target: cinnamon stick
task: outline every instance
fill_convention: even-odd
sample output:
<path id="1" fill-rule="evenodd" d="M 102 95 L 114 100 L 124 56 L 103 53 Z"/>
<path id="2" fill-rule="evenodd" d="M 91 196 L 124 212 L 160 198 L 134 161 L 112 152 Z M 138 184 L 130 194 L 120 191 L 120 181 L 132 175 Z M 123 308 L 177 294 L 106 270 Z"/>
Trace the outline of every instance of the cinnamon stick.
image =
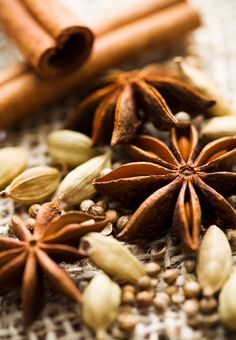
<path id="1" fill-rule="evenodd" d="M 87 81 L 100 72 L 105 70 L 118 64 L 122 61 L 136 57 L 142 51 L 155 45 L 161 47 L 180 40 L 188 33 L 200 25 L 200 20 L 198 12 L 191 6 L 187 3 L 180 3 L 158 13 L 125 26 L 97 39 L 93 52 L 90 58 L 82 67 L 71 74 L 60 78 L 56 80 L 47 81 L 37 76 L 34 72 L 30 71 L 25 72 L 13 79 L 0 85 L 0 127 L 3 128 L 11 125 L 29 113 L 63 96 L 75 87 L 83 86 Z"/>
<path id="2" fill-rule="evenodd" d="M 6 31 L 16 43 L 28 62 L 34 67 L 37 73 L 44 77 L 49 78 L 67 73 L 83 63 L 88 57 L 91 51 L 93 43 L 93 35 L 100 35 L 120 26 L 171 6 L 176 3 L 185 1 L 183 0 L 149 0 L 138 2 L 135 7 L 127 5 L 122 11 L 109 16 L 102 20 L 95 20 L 76 13 L 73 8 L 71 8 L 63 4 L 62 0 L 45 0 L 41 1 L 33 0 L 0 0 L 0 19 Z"/>
<path id="3" fill-rule="evenodd" d="M 26 58 L 40 75 L 47 77 L 57 76 L 58 74 L 66 73 L 77 66 L 83 63 L 88 57 L 91 51 L 93 43 L 93 34 L 91 30 L 78 20 L 68 8 L 58 1 L 52 0 L 43 1 L 27 0 L 0 0 L 0 20 L 8 34 L 12 37 Z"/>

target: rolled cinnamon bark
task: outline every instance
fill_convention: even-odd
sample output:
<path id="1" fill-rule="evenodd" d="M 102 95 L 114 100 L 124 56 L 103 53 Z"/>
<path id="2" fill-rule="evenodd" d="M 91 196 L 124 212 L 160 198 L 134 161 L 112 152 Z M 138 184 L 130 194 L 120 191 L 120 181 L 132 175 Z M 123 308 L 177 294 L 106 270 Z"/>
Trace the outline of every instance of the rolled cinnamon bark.
<path id="1" fill-rule="evenodd" d="M 125 26 L 97 39 L 93 52 L 90 58 L 82 67 L 71 74 L 60 78 L 56 80 L 47 81 L 37 76 L 34 72 L 30 71 L 25 72 L 13 79 L 0 85 L 0 127 L 3 128 L 11 125 L 27 114 L 63 96 L 75 87 L 82 87 L 87 81 L 100 72 L 116 65 L 122 61 L 129 59 L 136 58 L 139 53 L 153 46 L 162 47 L 174 42 L 181 40 L 186 34 L 200 25 L 200 18 L 198 12 L 191 6 L 187 3 L 181 3 L 148 17 Z"/>
<path id="2" fill-rule="evenodd" d="M 114 14 L 106 18 L 95 20 L 88 17 L 84 17 L 71 8 L 65 5 L 66 0 L 45 0 L 41 1 L 33 0 L 0 0 L 0 19 L 6 31 L 16 43 L 28 62 L 34 67 L 37 73 L 46 78 L 49 78 L 67 73 L 83 63 L 88 57 L 91 51 L 93 43 L 93 33 L 97 36 L 105 33 L 113 29 L 155 12 L 171 6 L 176 3 L 186 1 L 184 0 L 149 0 L 137 2 L 135 8 L 128 5 L 123 10 L 116 12 L 114 9 Z"/>
<path id="3" fill-rule="evenodd" d="M 16 43 L 26 58 L 40 75 L 47 77 L 51 77 L 66 73 L 77 66 L 82 64 L 88 57 L 91 51 L 93 43 L 93 34 L 91 30 L 78 21 L 78 20 L 68 8 L 59 1 L 51 0 L 44 1 L 26 0 L 0 0 L 0 19 L 6 31 Z"/>

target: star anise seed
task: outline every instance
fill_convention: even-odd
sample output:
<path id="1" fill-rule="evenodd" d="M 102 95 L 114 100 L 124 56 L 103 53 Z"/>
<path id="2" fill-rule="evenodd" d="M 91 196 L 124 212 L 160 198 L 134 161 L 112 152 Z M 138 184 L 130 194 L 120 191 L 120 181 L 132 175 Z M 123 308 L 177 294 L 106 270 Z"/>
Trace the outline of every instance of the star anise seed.
<path id="1" fill-rule="evenodd" d="M 208 223 L 213 222 L 220 226 L 225 228 L 230 226 L 236 228 L 236 211 L 223 196 L 229 196 L 236 192 L 236 173 L 230 172 L 232 168 L 236 163 L 236 137 L 221 138 L 205 146 L 198 156 L 197 152 L 198 136 L 196 128 L 192 125 L 172 129 L 171 138 L 173 153 L 161 140 L 148 136 L 141 136 L 134 139 L 128 148 L 130 153 L 137 162 L 130 163 L 120 166 L 104 176 L 97 178 L 94 182 L 95 188 L 101 193 L 126 202 L 141 200 L 141 204 L 123 229 L 118 235 L 119 239 L 133 242 L 145 239 L 150 239 L 165 232 L 172 224 L 173 230 L 182 241 L 186 248 L 193 251 L 197 250 L 199 245 L 199 236 L 202 219 L 202 215 Z"/>
<path id="2" fill-rule="evenodd" d="M 95 217 L 88 214 L 74 211 L 70 211 L 63 214 L 60 208 L 59 202 L 56 198 L 54 201 L 43 204 L 40 208 L 36 218 L 36 223 L 33 234 L 29 231 L 22 220 L 17 217 L 13 217 L 11 227 L 18 239 L 7 237 L 0 237 L 0 294 L 6 293 L 20 285 L 22 285 L 21 295 L 23 308 L 24 321 L 26 328 L 32 323 L 39 313 L 41 302 L 43 282 L 43 273 L 51 285 L 54 290 L 72 299 L 77 302 L 81 302 L 81 295 L 75 284 L 65 270 L 60 267 L 56 262 L 67 260 L 72 261 L 77 260 L 80 256 L 77 249 L 79 238 L 85 234 L 92 231 L 101 231 L 108 221 L 101 217 Z"/>
<path id="3" fill-rule="evenodd" d="M 83 132 L 90 134 L 92 128 L 92 139 L 94 145 L 105 144 L 115 145 L 121 143 L 125 143 L 135 136 L 144 121 L 150 120 L 157 128 L 167 130 L 179 124 L 173 113 L 184 111 L 202 113 L 202 111 L 214 104 L 214 101 L 196 92 L 193 88 L 174 77 L 169 73 L 162 74 L 161 70 L 156 67 L 147 66 L 144 69 L 125 72 L 115 70 L 103 78 L 98 86 L 97 90 L 80 102 L 77 108 L 72 114 L 69 125 L 73 128 L 76 126 Z"/>

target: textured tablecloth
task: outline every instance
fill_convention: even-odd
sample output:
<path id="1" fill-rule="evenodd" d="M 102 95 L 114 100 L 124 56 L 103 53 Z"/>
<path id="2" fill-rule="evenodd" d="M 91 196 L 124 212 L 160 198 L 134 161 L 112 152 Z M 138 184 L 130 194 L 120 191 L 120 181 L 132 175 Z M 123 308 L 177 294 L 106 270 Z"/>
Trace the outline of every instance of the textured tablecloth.
<path id="1" fill-rule="evenodd" d="M 236 107 L 236 46 L 235 42 L 236 32 L 236 1 L 230 0 L 193 0 L 192 2 L 199 8 L 203 16 L 204 26 L 195 33 L 193 38 L 183 51 L 187 55 L 195 57 L 202 66 L 219 85 L 226 94 L 234 107 Z M 31 331 L 26 335 L 23 330 L 19 291 L 13 292 L 4 297 L 0 297 L 0 339 L 45 339 L 49 340 L 60 339 L 66 340 L 79 339 L 92 339 L 92 334 L 80 322 L 80 311 L 78 306 L 61 297 L 55 296 L 47 288 L 46 299 L 47 303 L 39 319 L 34 325 Z M 76 95 L 72 95 L 50 107 L 24 120 L 18 127 L 17 131 L 13 131 L 6 135 L 0 130 L 0 146 L 7 145 L 21 145 L 30 150 L 31 155 L 30 166 L 48 163 L 48 155 L 45 140 L 48 132 L 61 126 L 64 118 L 76 99 Z M 168 339 L 227 339 L 223 328 L 193 330 L 187 326 L 184 314 L 174 309 L 170 309 L 165 313 L 165 317 L 161 319 L 151 308 L 149 314 L 141 315 L 133 337 L 135 339 L 147 339 L 154 340 L 159 339 L 159 331 L 164 329 Z M 74 6 L 78 6 L 81 11 L 86 14 L 88 12 L 95 17 L 107 15 L 109 11 L 113 11 L 113 6 L 124 6 L 128 3 L 134 3 L 139 0 L 67 0 Z M 8 229 L 7 224 L 15 212 L 24 217 L 26 213 L 21 206 L 15 205 L 9 200 L 0 200 L 0 234 L 7 235 Z M 18 53 L 7 40 L 0 30 L 0 69 L 12 64 L 20 57 Z M 170 238 L 167 238 L 167 252 L 165 258 L 166 265 L 181 267 L 185 256 L 180 248 L 176 248 L 172 243 Z M 93 276 L 94 268 L 88 264 L 81 268 L 78 264 L 64 266 L 80 286 L 81 280 L 87 280 Z M 153 53 L 148 57 L 152 61 L 159 60 L 160 55 Z M 173 56 L 179 53 L 178 48 L 174 48 L 169 56 Z M 150 256 L 141 252 L 137 255 L 141 258 L 146 258 Z M 142 60 L 135 60 L 134 66 L 144 61 Z"/>

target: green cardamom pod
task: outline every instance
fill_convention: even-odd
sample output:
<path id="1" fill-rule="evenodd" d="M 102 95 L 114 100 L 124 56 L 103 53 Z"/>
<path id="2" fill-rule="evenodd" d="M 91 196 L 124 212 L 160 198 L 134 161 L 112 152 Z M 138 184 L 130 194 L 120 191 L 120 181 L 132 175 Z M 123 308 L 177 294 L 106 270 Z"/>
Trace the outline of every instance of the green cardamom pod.
<path id="1" fill-rule="evenodd" d="M 116 318 L 118 313 L 118 308 L 121 302 L 121 291 L 120 287 L 107 276 L 103 273 L 98 273 L 91 281 L 85 289 L 83 294 L 83 298 L 82 315 L 84 321 L 89 327 L 93 329 L 96 334 L 96 340 L 104 340 L 106 337 L 106 332 L 109 327 Z"/>
<path id="2" fill-rule="evenodd" d="M 216 100 L 216 104 L 209 108 L 207 112 L 212 116 L 220 116 L 233 115 L 236 113 L 230 105 L 228 101 L 222 93 L 212 81 L 208 78 L 204 72 L 197 68 L 185 62 L 185 61 L 182 57 L 178 57 L 174 60 L 177 65 L 180 77 L 185 81 L 191 85 L 197 90 L 204 95 Z"/>
<path id="3" fill-rule="evenodd" d="M 87 161 L 93 157 L 97 154 L 96 150 L 91 147 L 92 143 L 91 139 L 87 136 L 81 133 L 69 130 L 57 130 L 49 134 L 48 138 L 48 142 L 49 152 L 52 158 L 56 161 L 60 162 L 65 163 L 70 167 L 74 167 Z"/>
<path id="4" fill-rule="evenodd" d="M 199 250 L 197 261 L 197 277 L 205 295 L 212 295 L 221 289 L 225 282 L 228 278 L 231 272 L 232 266 L 232 254 L 230 246 L 226 236 L 222 230 L 216 226 L 212 224 L 206 232 L 204 236 L 201 244 Z"/>
<path id="5" fill-rule="evenodd" d="M 89 257 L 94 264 L 108 274 L 113 276 L 119 279 L 132 282 L 136 282 L 140 277 L 146 275 L 146 271 L 144 265 L 125 247 L 120 242 L 113 238 L 102 235 L 98 233 L 89 233 L 81 239 L 79 251 L 80 250 L 82 254 Z"/>
<path id="6" fill-rule="evenodd" d="M 28 160 L 28 156 L 27 152 L 23 149 L 19 147 L 7 147 L 0 149 L 0 165 L 1 163 L 0 170 L 0 190 L 4 189 L 11 181 L 23 171 L 24 171 L 27 166 Z"/>
<path id="7" fill-rule="evenodd" d="M 27 204 L 31 204 L 41 202 L 45 199 L 55 191 L 59 183 L 60 177 L 60 173 L 56 168 L 45 166 L 37 166 L 28 169 L 15 178 L 5 190 L 0 193 L 0 197 L 10 197 L 16 201 L 22 203 Z"/>
<path id="8" fill-rule="evenodd" d="M 94 195 L 96 191 L 92 183 L 95 178 L 99 176 L 100 173 L 103 168 L 110 167 L 110 152 L 105 153 L 105 154 L 97 156 L 93 158 L 81 165 L 80 165 L 70 172 L 63 180 L 59 186 L 57 193 L 57 196 L 63 201 L 68 204 L 73 205 L 80 203 L 84 199 L 90 198 Z"/>
<path id="9" fill-rule="evenodd" d="M 236 302 L 235 304 L 236 298 L 236 273 L 234 272 L 226 282 L 221 291 L 219 297 L 219 311 L 220 317 L 223 323 L 230 329 L 236 331 Z"/>

